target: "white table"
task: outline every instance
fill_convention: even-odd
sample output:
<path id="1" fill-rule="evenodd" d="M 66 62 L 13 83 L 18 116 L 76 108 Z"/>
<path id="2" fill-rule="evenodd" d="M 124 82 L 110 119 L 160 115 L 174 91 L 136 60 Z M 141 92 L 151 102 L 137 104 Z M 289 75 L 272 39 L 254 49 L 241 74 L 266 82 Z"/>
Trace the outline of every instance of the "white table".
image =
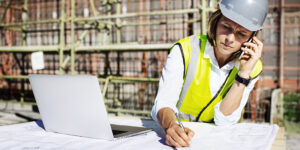
<path id="1" fill-rule="evenodd" d="M 115 149 L 125 150 L 158 149 L 175 149 L 165 144 L 164 134 L 160 127 L 153 121 L 130 119 L 110 118 L 110 123 L 127 125 L 142 126 L 150 128 L 154 128 L 154 131 L 146 134 L 121 139 L 114 141 L 109 141 L 59 134 L 45 131 L 41 121 L 31 122 L 5 126 L 0 126 L 0 149 L 33 150 L 49 149 L 69 150 L 80 149 L 97 150 L 102 149 L 106 150 Z M 190 147 L 183 149 L 212 149 L 219 150 L 217 149 L 227 150 L 239 149 L 248 150 L 261 150 L 270 149 L 278 130 L 278 125 L 268 125 L 245 123 L 224 127 L 220 127 L 203 123 L 193 123 L 183 122 L 184 126 L 188 127 L 194 130 L 195 134 Z"/>

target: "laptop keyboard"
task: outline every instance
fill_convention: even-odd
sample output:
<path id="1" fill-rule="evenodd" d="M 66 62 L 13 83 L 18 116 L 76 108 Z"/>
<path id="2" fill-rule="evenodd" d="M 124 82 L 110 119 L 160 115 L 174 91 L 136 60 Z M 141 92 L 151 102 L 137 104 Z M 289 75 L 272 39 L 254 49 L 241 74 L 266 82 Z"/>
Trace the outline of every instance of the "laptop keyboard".
<path id="1" fill-rule="evenodd" d="M 125 131 L 115 130 L 111 130 L 113 131 L 113 135 L 117 135 L 128 132 L 129 131 Z"/>

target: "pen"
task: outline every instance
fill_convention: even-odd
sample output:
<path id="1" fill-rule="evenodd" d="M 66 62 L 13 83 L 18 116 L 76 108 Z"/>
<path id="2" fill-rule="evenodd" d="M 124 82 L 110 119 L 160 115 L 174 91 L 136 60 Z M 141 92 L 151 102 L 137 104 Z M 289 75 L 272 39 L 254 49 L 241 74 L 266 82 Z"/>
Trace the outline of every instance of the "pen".
<path id="1" fill-rule="evenodd" d="M 184 127 L 181 121 L 180 120 L 180 119 L 177 113 L 175 113 L 175 115 L 181 128 L 182 128 L 185 132 Z"/>

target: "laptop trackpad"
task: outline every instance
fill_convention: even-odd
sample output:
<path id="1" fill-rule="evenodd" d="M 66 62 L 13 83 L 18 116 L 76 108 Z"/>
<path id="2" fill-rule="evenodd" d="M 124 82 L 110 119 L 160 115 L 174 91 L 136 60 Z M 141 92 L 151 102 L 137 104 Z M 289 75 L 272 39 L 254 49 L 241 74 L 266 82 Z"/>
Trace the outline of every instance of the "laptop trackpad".
<path id="1" fill-rule="evenodd" d="M 112 127 L 113 134 L 115 138 L 126 136 L 130 136 L 142 133 L 153 130 L 150 128 L 139 127 L 131 126 L 121 125 L 111 124 L 111 129 Z"/>

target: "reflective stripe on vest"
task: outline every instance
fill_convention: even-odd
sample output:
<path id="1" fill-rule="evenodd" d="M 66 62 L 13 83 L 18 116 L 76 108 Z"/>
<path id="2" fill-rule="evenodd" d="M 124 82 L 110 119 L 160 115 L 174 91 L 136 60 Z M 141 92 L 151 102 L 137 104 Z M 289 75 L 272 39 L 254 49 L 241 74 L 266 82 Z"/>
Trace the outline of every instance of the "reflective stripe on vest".
<path id="1" fill-rule="evenodd" d="M 237 74 L 239 69 L 235 67 L 232 69 L 227 78 L 214 97 L 211 96 L 210 87 L 210 77 L 211 65 L 209 59 L 203 57 L 205 49 L 206 41 L 207 41 L 206 36 L 200 35 L 194 35 L 176 42 L 181 45 L 182 51 L 183 56 L 185 64 L 185 76 L 183 86 L 180 95 L 179 100 L 177 103 L 177 107 L 179 111 L 179 116 L 181 120 L 190 121 L 197 121 L 212 122 L 214 115 L 214 106 L 224 98 L 231 86 L 234 82 L 235 75 Z M 251 77 L 255 77 L 258 76 L 262 69 L 262 65 L 260 61 L 258 61 L 253 72 L 252 71 Z"/>
<path id="2" fill-rule="evenodd" d="M 200 51 L 200 47 L 199 47 L 201 43 L 200 39 L 196 36 L 191 36 L 190 38 L 190 42 L 194 44 L 191 44 L 191 54 L 187 70 L 186 75 L 186 77 L 183 86 L 177 106 L 178 110 L 179 110 L 182 104 L 184 97 L 185 97 L 188 90 L 194 78 L 196 71 L 197 61 L 199 57 Z M 203 53 L 202 54 L 203 56 Z"/>

